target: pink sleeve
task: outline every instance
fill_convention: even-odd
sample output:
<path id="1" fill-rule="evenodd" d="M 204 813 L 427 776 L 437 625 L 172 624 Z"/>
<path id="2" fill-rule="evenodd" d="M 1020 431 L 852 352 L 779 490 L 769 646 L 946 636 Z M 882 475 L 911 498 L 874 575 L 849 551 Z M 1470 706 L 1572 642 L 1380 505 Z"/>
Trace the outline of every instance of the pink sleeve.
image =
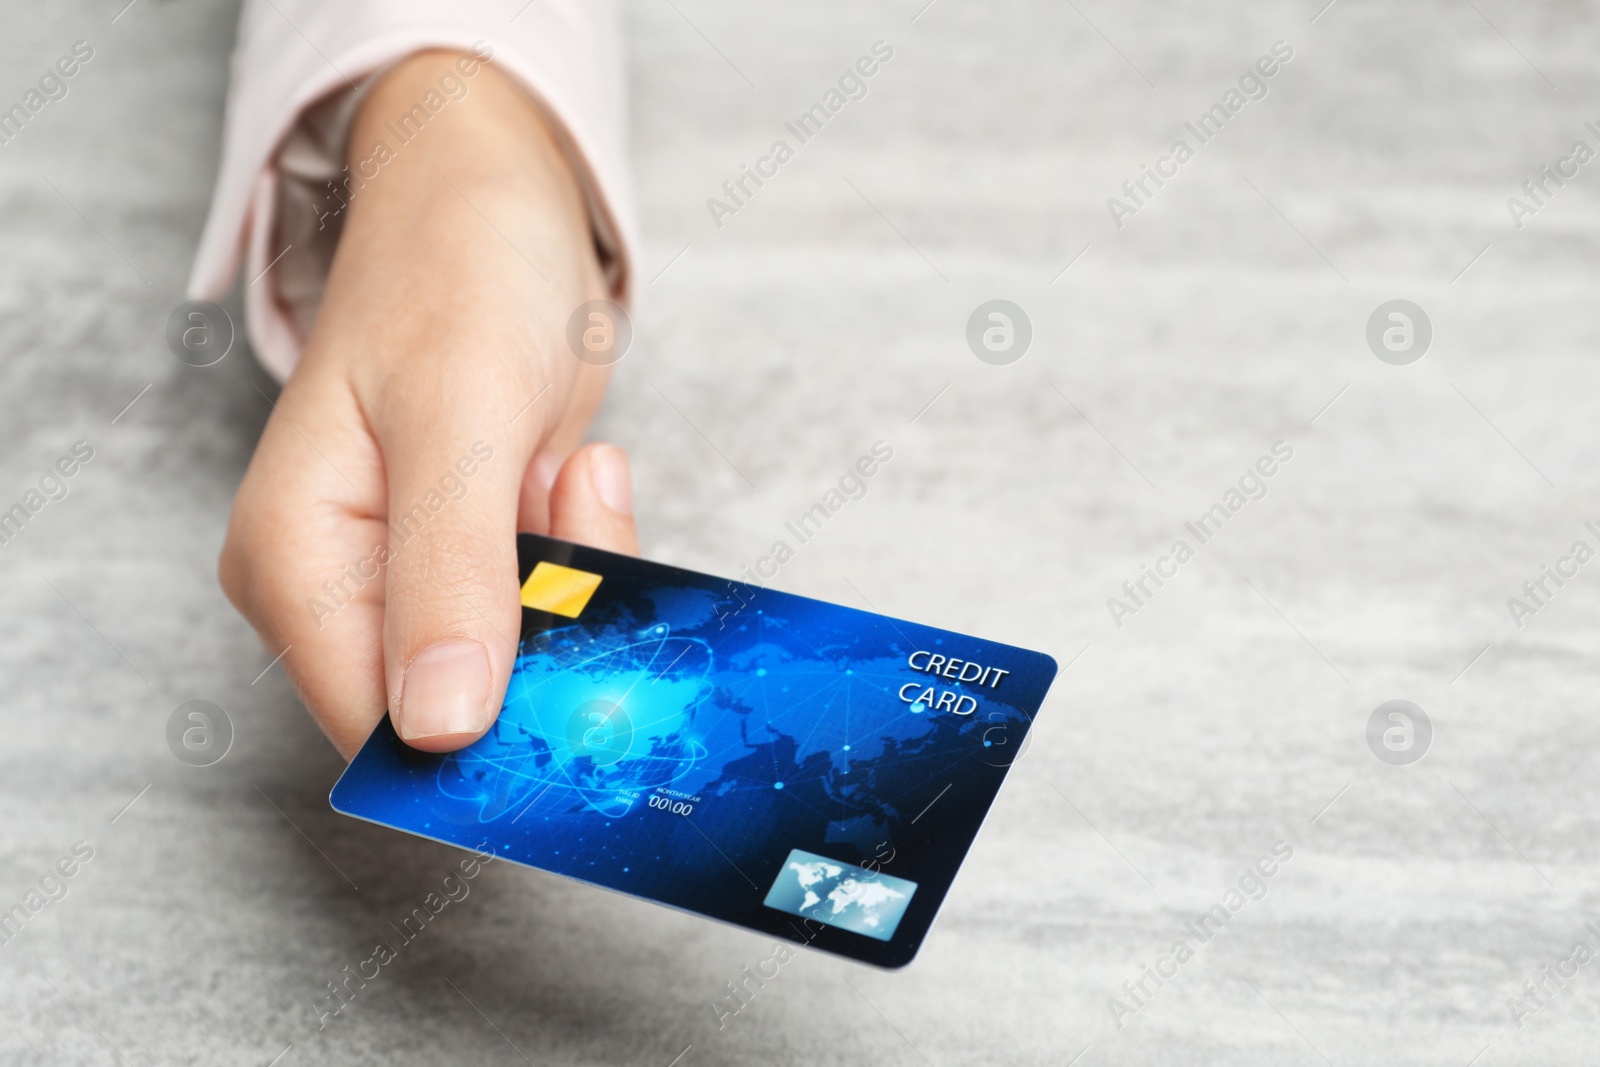
<path id="1" fill-rule="evenodd" d="M 328 216 L 334 190 L 345 177 L 345 146 L 356 105 L 367 87 L 393 63 L 424 48 L 445 48 L 490 55 L 496 67 L 520 82 L 548 116 L 584 187 L 597 249 L 616 299 L 627 301 L 635 240 L 626 152 L 624 60 L 619 20 L 612 0 L 534 0 L 523 7 L 500 0 L 246 0 L 240 17 L 219 176 L 188 287 L 191 299 L 221 299 L 242 269 L 248 335 L 263 365 L 282 381 L 292 372 L 320 299 L 342 220 Z M 438 111 L 471 89 L 471 77 L 460 77 L 453 93 L 441 92 L 427 101 Z"/>

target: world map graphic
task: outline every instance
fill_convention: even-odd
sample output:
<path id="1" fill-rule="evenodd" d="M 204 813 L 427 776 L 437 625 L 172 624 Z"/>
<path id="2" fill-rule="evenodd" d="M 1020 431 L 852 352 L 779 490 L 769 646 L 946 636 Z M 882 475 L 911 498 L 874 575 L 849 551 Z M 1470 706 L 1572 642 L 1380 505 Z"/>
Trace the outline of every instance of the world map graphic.
<path id="1" fill-rule="evenodd" d="M 499 719 L 488 736 L 442 763 L 437 780 L 441 794 L 474 805 L 480 822 L 593 812 L 622 818 L 660 789 L 706 802 L 747 792 L 786 791 L 786 798 L 809 806 L 827 822 L 827 838 L 870 856 L 890 821 L 901 816 L 900 801 L 957 758 L 969 757 L 980 735 L 1023 726 L 1024 716 L 1005 708 L 968 719 L 936 714 L 896 696 L 906 677 L 903 655 L 882 656 L 883 635 L 840 632 L 820 636 L 756 610 L 718 628 L 716 597 L 696 590 L 676 590 L 653 614 L 673 619 L 635 630 L 632 618 L 555 630 L 524 641 Z M 952 747 L 956 734 L 971 734 L 971 743 Z"/>
<path id="2" fill-rule="evenodd" d="M 863 932 L 891 934 L 909 896 L 909 891 L 890 885 L 884 878 L 851 866 L 818 859 L 789 861 L 780 874 L 773 893 L 782 893 L 784 880 L 793 880 L 802 897 L 793 910 L 802 916 Z"/>

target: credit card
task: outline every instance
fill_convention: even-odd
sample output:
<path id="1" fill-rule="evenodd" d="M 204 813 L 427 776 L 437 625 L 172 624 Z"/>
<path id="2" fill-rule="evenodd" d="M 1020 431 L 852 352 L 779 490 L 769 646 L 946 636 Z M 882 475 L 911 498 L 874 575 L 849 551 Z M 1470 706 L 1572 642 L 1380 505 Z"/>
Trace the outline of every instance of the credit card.
<path id="1" fill-rule="evenodd" d="M 330 802 L 341 813 L 501 858 L 877 966 L 903 967 L 919 949 L 1057 671 L 1047 655 L 838 605 L 524 533 L 517 540 L 523 608 L 519 652 L 499 719 L 483 738 L 455 754 L 426 754 L 405 746 L 386 716 L 331 791 Z"/>

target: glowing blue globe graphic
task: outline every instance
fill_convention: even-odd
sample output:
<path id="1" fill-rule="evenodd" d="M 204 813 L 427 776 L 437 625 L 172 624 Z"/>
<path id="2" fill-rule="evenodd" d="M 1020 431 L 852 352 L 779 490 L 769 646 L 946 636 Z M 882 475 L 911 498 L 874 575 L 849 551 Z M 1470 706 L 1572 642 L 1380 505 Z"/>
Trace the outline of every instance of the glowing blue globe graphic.
<path id="1" fill-rule="evenodd" d="M 704 641 L 675 637 L 667 625 L 655 625 L 646 630 L 587 633 L 575 627 L 554 631 L 517 659 L 499 720 L 484 738 L 445 760 L 438 773 L 438 787 L 445 795 L 477 804 L 479 822 L 492 822 L 511 814 L 514 821 L 531 811 L 543 814 L 595 811 L 620 816 L 640 802 L 644 793 L 679 781 L 706 758 L 707 750 L 695 727 L 696 709 L 711 693 L 712 652 Z"/>

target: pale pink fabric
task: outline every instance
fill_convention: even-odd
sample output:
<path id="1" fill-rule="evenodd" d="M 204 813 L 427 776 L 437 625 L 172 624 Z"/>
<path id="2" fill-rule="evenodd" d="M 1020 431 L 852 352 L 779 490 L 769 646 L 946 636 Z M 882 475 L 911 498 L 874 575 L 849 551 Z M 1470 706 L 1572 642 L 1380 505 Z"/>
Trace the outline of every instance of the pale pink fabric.
<path id="1" fill-rule="evenodd" d="M 242 270 L 248 334 L 261 362 L 282 381 L 291 373 L 320 300 L 339 225 L 319 225 L 326 183 L 342 174 L 349 125 L 362 91 L 388 67 L 415 51 L 436 47 L 491 54 L 493 65 L 522 84 L 551 120 L 585 188 L 597 248 L 617 300 L 628 298 L 636 245 L 626 147 L 624 59 L 619 17 L 610 0 L 401 0 L 246 0 L 240 17 L 219 177 L 189 283 L 190 298 L 219 300 Z"/>

